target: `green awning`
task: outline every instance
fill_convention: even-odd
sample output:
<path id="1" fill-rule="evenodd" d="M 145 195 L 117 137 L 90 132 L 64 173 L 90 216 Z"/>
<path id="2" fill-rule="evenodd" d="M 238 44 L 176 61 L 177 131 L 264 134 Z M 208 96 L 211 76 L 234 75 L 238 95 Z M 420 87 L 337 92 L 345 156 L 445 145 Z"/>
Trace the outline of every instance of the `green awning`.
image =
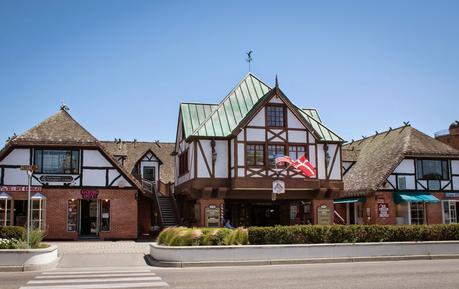
<path id="1" fill-rule="evenodd" d="M 366 198 L 347 198 L 345 199 L 338 199 L 334 200 L 333 204 L 343 204 L 350 203 L 365 202 L 366 200 Z"/>
<path id="2" fill-rule="evenodd" d="M 394 195 L 394 199 L 395 203 L 408 202 L 425 202 L 436 203 L 440 202 L 440 200 L 434 196 L 428 193 L 422 192 L 423 193 L 417 192 L 395 192 Z"/>

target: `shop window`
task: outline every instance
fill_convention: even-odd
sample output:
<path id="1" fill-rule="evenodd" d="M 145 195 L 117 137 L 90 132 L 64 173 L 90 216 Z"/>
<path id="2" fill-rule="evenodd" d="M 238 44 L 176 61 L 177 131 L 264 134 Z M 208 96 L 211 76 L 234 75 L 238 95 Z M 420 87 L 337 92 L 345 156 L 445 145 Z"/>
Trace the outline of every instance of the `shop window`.
<path id="1" fill-rule="evenodd" d="M 69 231 L 73 232 L 77 231 L 78 210 L 78 201 L 74 199 L 72 199 L 68 201 L 67 212 L 67 231 Z"/>
<path id="2" fill-rule="evenodd" d="M 285 154 L 285 146 L 283 145 L 268 145 L 268 157 L 269 165 L 271 166 L 275 166 L 275 160 L 277 157 L 284 156 Z"/>
<path id="3" fill-rule="evenodd" d="M 420 202 L 411 202 L 410 205 L 410 223 L 413 224 L 424 224 L 425 222 L 425 210 L 424 203 Z"/>
<path id="4" fill-rule="evenodd" d="M 35 156 L 34 160 L 36 165 L 38 166 L 37 173 L 50 174 L 79 174 L 79 150 L 41 150 L 37 149 L 35 152 Z"/>
<path id="5" fill-rule="evenodd" d="M 305 154 L 305 146 L 290 145 L 289 148 L 289 157 L 293 159 L 293 160 L 297 160 L 298 159 Z"/>
<path id="6" fill-rule="evenodd" d="M 0 227 L 3 226 L 7 226 L 11 225 L 11 216 L 12 200 L 10 196 L 6 193 L 1 193 L 0 196 Z"/>
<path id="7" fill-rule="evenodd" d="M 44 230 L 44 221 L 45 201 L 44 196 L 38 193 L 33 196 L 32 195 L 31 210 L 31 228 L 34 230 Z"/>
<path id="8" fill-rule="evenodd" d="M 155 181 L 155 167 L 151 166 L 144 166 L 143 169 L 143 179 L 145 179 L 151 181 Z"/>
<path id="9" fill-rule="evenodd" d="M 270 105 L 266 106 L 266 114 L 267 126 L 270 127 L 285 127 L 285 106 L 273 105 Z"/>
<path id="10" fill-rule="evenodd" d="M 458 221 L 459 207 L 459 201 L 443 201 L 444 221 L 445 224 L 457 223 Z"/>
<path id="11" fill-rule="evenodd" d="M 263 166 L 264 164 L 264 145 L 262 144 L 250 144 L 246 146 L 246 165 L 251 166 Z"/>
<path id="12" fill-rule="evenodd" d="M 179 155 L 179 175 L 181 175 L 185 174 L 189 172 L 188 163 L 188 148 L 187 150 L 183 152 L 183 153 Z"/>
<path id="13" fill-rule="evenodd" d="M 110 231 L 110 200 L 106 199 L 107 200 L 103 200 L 101 204 L 101 231 Z"/>
<path id="14" fill-rule="evenodd" d="M 290 220 L 296 220 L 299 215 L 298 206 L 299 205 L 290 205 Z"/>
<path id="15" fill-rule="evenodd" d="M 449 176 L 448 161 L 446 160 L 416 160 L 416 167 L 417 179 L 426 180 L 449 180 Z"/>

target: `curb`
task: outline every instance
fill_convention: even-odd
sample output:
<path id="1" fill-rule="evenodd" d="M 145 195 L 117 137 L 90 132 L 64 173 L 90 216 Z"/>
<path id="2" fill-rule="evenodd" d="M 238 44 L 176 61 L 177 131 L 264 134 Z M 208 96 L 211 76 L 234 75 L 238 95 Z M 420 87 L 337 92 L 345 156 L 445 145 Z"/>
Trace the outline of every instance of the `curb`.
<path id="1" fill-rule="evenodd" d="M 173 267 L 177 268 L 198 267 L 209 267 L 232 266 L 249 266 L 272 265 L 308 264 L 340 263 L 368 262 L 385 261 L 398 261 L 421 260 L 436 260 L 455 259 L 459 259 L 459 254 L 449 254 L 445 255 L 420 255 L 398 256 L 385 256 L 363 257 L 326 258 L 298 259 L 286 259 L 264 260 L 236 261 L 210 261 L 188 262 L 173 262 L 157 260 L 150 255 L 145 256 L 145 259 L 148 265 L 159 267 Z"/>

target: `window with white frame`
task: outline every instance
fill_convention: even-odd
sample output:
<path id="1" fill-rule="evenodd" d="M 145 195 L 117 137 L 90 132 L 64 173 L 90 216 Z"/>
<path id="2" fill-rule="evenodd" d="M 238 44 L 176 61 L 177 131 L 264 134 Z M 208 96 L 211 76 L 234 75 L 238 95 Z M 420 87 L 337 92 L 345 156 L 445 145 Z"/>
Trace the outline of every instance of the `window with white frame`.
<path id="1" fill-rule="evenodd" d="M 443 201 L 443 221 L 445 224 L 458 223 L 459 203 L 459 201 Z"/>
<path id="2" fill-rule="evenodd" d="M 11 225 L 11 215 L 12 199 L 10 198 L 5 198 L 0 198 L 0 227 L 4 226 L 8 226 Z"/>
<path id="3" fill-rule="evenodd" d="M 410 223 L 413 224 L 424 224 L 425 222 L 425 204 L 422 202 L 411 202 L 410 205 Z"/>
<path id="4" fill-rule="evenodd" d="M 39 193 L 38 193 L 33 196 L 32 195 L 31 204 L 31 228 L 34 230 L 45 230 L 44 226 L 45 222 L 44 217 L 45 205 L 45 201 L 46 197 Z"/>

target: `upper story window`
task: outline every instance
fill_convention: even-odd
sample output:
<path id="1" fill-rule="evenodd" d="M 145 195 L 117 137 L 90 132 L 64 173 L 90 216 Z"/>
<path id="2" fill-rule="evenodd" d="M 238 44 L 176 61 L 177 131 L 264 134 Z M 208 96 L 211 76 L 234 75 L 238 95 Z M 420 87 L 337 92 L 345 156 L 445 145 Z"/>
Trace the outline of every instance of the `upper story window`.
<path id="1" fill-rule="evenodd" d="M 285 106 L 273 105 L 267 105 L 266 108 L 266 118 L 267 126 L 270 127 L 285 127 L 285 114 L 286 116 L 285 110 Z"/>
<path id="2" fill-rule="evenodd" d="M 246 147 L 246 164 L 249 166 L 264 166 L 264 144 L 248 144 Z"/>
<path id="3" fill-rule="evenodd" d="M 50 174 L 79 174 L 79 150 L 48 150 L 36 149 L 35 152 L 35 163 L 38 167 L 37 173 Z"/>
<path id="4" fill-rule="evenodd" d="M 290 145 L 289 148 L 289 157 L 293 159 L 293 160 L 297 160 L 298 159 L 305 154 L 305 146 L 295 145 Z"/>
<path id="5" fill-rule="evenodd" d="M 417 179 L 426 180 L 449 180 L 449 176 L 448 161 L 446 160 L 416 160 L 416 167 Z"/>
<path id="6" fill-rule="evenodd" d="M 145 179 L 151 181 L 155 181 L 156 179 L 155 171 L 155 167 L 153 166 L 144 166 L 143 169 L 143 176 L 142 174 L 143 179 Z"/>
<path id="7" fill-rule="evenodd" d="M 284 156 L 285 154 L 285 146 L 283 145 L 268 145 L 268 157 L 269 165 L 271 166 L 275 166 L 275 159 L 280 156 Z"/>
<path id="8" fill-rule="evenodd" d="M 181 154 L 179 156 L 179 175 L 181 175 L 185 174 L 189 172 L 188 163 L 188 149 Z"/>

